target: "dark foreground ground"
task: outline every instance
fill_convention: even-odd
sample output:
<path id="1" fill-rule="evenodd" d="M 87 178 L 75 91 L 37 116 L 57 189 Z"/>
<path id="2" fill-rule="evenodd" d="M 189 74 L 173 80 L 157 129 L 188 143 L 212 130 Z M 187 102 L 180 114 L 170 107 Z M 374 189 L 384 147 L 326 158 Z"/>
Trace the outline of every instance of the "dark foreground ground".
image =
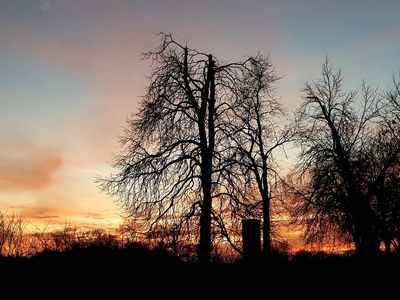
<path id="1" fill-rule="evenodd" d="M 214 263 L 207 266 L 201 266 L 195 263 L 180 262 L 162 252 L 155 252 L 139 248 L 117 249 L 107 249 L 89 248 L 60 253 L 56 252 L 46 252 L 30 259 L 14 258 L 0 258 L 0 285 L 2 292 L 0 299 L 111 299 L 236 299 L 400 299 L 400 260 L 398 256 L 384 256 L 373 259 L 362 259 L 355 257 L 300 255 L 290 260 L 284 257 L 276 258 L 270 262 L 247 264 L 241 262 L 231 263 Z M 10 292 L 11 297 L 2 298 Z"/>

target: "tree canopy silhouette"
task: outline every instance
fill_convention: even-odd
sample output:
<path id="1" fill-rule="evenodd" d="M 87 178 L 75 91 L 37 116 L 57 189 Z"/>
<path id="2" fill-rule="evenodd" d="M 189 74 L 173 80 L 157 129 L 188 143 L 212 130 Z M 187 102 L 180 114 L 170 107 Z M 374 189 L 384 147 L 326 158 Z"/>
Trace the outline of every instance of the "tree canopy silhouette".
<path id="1" fill-rule="evenodd" d="M 283 145 L 291 140 L 294 132 L 289 124 L 284 108 L 275 95 L 275 84 L 280 78 L 276 75 L 275 68 L 268 57 L 257 55 L 241 75 L 241 81 L 237 86 L 236 97 L 229 130 L 233 145 L 236 150 L 235 163 L 232 167 L 235 171 L 229 172 L 237 174 L 232 183 L 243 195 L 237 198 L 245 209 L 244 215 L 250 215 L 262 219 L 263 243 L 263 251 L 265 255 L 269 256 L 271 249 L 271 201 L 278 178 L 277 163 L 273 155 L 277 150 L 284 150 Z M 284 155 L 283 151 L 279 154 Z"/>
<path id="2" fill-rule="evenodd" d="M 150 229 L 157 224 L 163 223 L 169 227 L 173 226 L 180 232 L 191 232 L 190 228 L 198 224 L 199 240 L 198 254 L 200 262 L 209 262 L 212 245 L 212 223 L 229 240 L 223 217 L 235 203 L 229 200 L 233 195 L 226 174 L 230 172 L 231 141 L 227 132 L 228 112 L 235 108 L 231 105 L 236 99 L 236 92 L 246 70 L 250 70 L 255 61 L 264 62 L 258 57 L 250 57 L 241 61 L 230 63 L 222 63 L 211 54 L 203 53 L 176 42 L 171 35 L 161 34 L 161 42 L 158 48 L 143 55 L 147 59 L 151 59 L 153 67 L 146 93 L 140 105 L 139 112 L 129 120 L 121 140 L 123 151 L 114 158 L 113 165 L 119 172 L 101 181 L 101 187 L 110 194 L 119 197 L 120 204 L 136 218 L 140 218 L 148 224 Z"/>
<path id="3" fill-rule="evenodd" d="M 322 67 L 322 74 L 320 79 L 306 84 L 304 90 L 305 96 L 304 101 L 297 113 L 298 132 L 301 150 L 299 165 L 299 189 L 295 191 L 299 201 L 295 204 L 295 216 L 301 219 L 306 226 L 306 236 L 309 241 L 319 241 L 335 236 L 345 240 L 353 241 L 357 252 L 364 255 L 378 253 L 380 244 L 380 232 L 387 224 L 379 224 L 379 208 L 390 199 L 382 195 L 380 187 L 390 173 L 389 170 L 394 170 L 400 149 L 399 144 L 394 135 L 389 133 L 387 124 L 392 124 L 393 117 L 386 115 L 389 122 L 384 122 L 383 111 L 390 106 L 376 90 L 363 83 L 359 91 L 344 91 L 342 71 L 335 71 L 326 59 Z"/>
<path id="4" fill-rule="evenodd" d="M 377 173 L 381 170 L 380 175 L 374 186 L 375 198 L 375 209 L 377 216 L 377 224 L 378 234 L 380 238 L 384 243 L 386 252 L 390 252 L 392 246 L 399 251 L 400 245 L 400 200 L 399 196 L 400 192 L 400 159 L 399 155 L 400 149 L 400 78 L 393 75 L 392 84 L 382 96 L 384 104 L 384 108 L 381 113 L 382 120 L 377 133 L 371 143 L 370 151 L 371 159 L 371 171 Z"/>

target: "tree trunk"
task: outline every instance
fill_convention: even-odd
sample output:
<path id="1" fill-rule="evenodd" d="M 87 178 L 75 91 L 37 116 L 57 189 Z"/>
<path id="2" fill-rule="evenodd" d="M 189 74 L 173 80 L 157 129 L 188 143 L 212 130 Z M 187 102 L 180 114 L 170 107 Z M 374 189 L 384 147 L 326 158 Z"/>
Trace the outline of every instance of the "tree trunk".
<path id="1" fill-rule="evenodd" d="M 347 191 L 350 196 L 350 212 L 354 230 L 354 235 L 356 238 L 354 241 L 356 248 L 356 253 L 363 256 L 368 256 L 377 254 L 379 251 L 379 240 L 374 225 L 373 213 L 370 208 L 364 201 L 365 199 L 359 191 L 359 189 L 354 179 L 353 173 L 351 170 L 351 164 L 348 157 L 345 153 L 340 137 L 339 133 L 330 115 L 327 111 L 325 106 L 320 101 L 320 106 L 325 119 L 326 120 L 331 131 L 332 141 L 336 149 L 335 149 L 344 182 L 345 182 Z"/>
<path id="2" fill-rule="evenodd" d="M 202 181 L 203 199 L 200 220 L 200 238 L 198 255 L 200 263 L 205 264 L 209 263 L 211 258 L 211 225 L 212 197 L 211 192 L 212 186 L 213 160 L 215 141 L 214 115 L 215 113 L 215 77 L 214 62 L 211 53 L 208 57 L 207 75 L 206 82 L 202 95 L 202 101 L 201 110 L 202 108 L 201 122 L 199 122 L 199 132 L 202 146 L 201 150 L 202 156 Z M 206 108 L 208 115 L 207 122 L 205 122 L 206 118 Z"/>
<path id="3" fill-rule="evenodd" d="M 266 258 L 270 257 L 272 249 L 271 240 L 270 216 L 270 200 L 268 194 L 267 195 L 263 195 L 263 229 L 262 227 L 263 233 L 263 253 L 265 258 Z"/>
<path id="4" fill-rule="evenodd" d="M 199 244 L 198 255 L 200 263 L 205 264 L 209 263 L 211 258 L 211 209 L 212 205 L 211 190 L 211 174 L 205 176 L 203 175 L 203 198 L 201 214 L 200 219 L 200 239 Z M 209 179 L 204 178 L 205 177 L 209 177 Z"/>
<path id="5" fill-rule="evenodd" d="M 369 207 L 363 206 L 359 204 L 353 209 L 354 228 L 359 238 L 358 243 L 355 243 L 356 247 L 356 253 L 362 256 L 373 256 L 378 254 L 380 250 L 380 243 L 378 238 L 377 233 L 374 227 L 374 221 Z"/>

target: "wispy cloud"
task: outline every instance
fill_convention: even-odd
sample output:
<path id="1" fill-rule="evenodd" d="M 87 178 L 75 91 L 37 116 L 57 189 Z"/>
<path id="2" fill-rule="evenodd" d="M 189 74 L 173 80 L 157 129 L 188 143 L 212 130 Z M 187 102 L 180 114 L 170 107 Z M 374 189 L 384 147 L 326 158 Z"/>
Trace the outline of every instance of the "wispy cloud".
<path id="1" fill-rule="evenodd" d="M 53 174 L 62 166 L 62 156 L 57 152 L 44 149 L 32 144 L 24 143 L 19 143 L 15 144 L 10 144 L 0 150 L 0 189 L 3 191 L 13 191 L 11 192 L 39 189 L 49 185 L 52 181 Z"/>

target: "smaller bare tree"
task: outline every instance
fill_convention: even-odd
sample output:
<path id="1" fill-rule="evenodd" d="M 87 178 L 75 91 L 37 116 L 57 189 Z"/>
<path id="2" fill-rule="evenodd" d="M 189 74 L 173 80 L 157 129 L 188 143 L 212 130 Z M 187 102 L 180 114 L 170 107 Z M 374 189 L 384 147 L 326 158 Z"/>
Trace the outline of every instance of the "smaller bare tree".
<path id="1" fill-rule="evenodd" d="M 24 251 L 25 233 L 26 228 L 28 224 L 27 220 L 20 214 L 12 213 L 4 213 L 0 212 L 0 255 L 9 256 L 22 256 Z"/>
<path id="2" fill-rule="evenodd" d="M 263 239 L 263 251 L 266 256 L 270 255 L 272 247 L 271 236 L 271 218 L 272 200 L 277 191 L 276 186 L 279 176 L 279 167 L 275 155 L 279 150 L 285 156 L 283 145 L 293 138 L 294 132 L 291 128 L 283 107 L 275 95 L 275 83 L 281 78 L 276 75 L 275 69 L 268 57 L 258 55 L 249 59 L 248 67 L 241 69 L 240 80 L 236 86 L 231 120 L 228 125 L 230 136 L 233 142 L 232 166 L 227 175 L 229 183 L 238 190 L 236 206 L 244 208 L 243 216 L 260 216 L 263 221 L 262 225 Z"/>
<path id="3" fill-rule="evenodd" d="M 316 241 L 335 236 L 346 239 L 351 238 L 355 245 L 357 252 L 361 254 L 375 253 L 379 251 L 379 243 L 375 212 L 373 206 L 373 191 L 380 174 L 385 171 L 384 167 L 379 169 L 376 174 L 366 174 L 365 166 L 369 163 L 365 155 L 368 144 L 377 127 L 381 106 L 381 97 L 377 94 L 377 90 L 362 84 L 360 91 L 343 91 L 343 76 L 341 70 L 335 71 L 326 59 L 323 65 L 320 79 L 306 83 L 304 90 L 305 96 L 304 101 L 297 113 L 297 128 L 301 151 L 297 177 L 300 187 L 295 193 L 299 200 L 295 210 L 295 216 L 300 217 L 306 226 L 306 235 L 309 241 Z"/>

